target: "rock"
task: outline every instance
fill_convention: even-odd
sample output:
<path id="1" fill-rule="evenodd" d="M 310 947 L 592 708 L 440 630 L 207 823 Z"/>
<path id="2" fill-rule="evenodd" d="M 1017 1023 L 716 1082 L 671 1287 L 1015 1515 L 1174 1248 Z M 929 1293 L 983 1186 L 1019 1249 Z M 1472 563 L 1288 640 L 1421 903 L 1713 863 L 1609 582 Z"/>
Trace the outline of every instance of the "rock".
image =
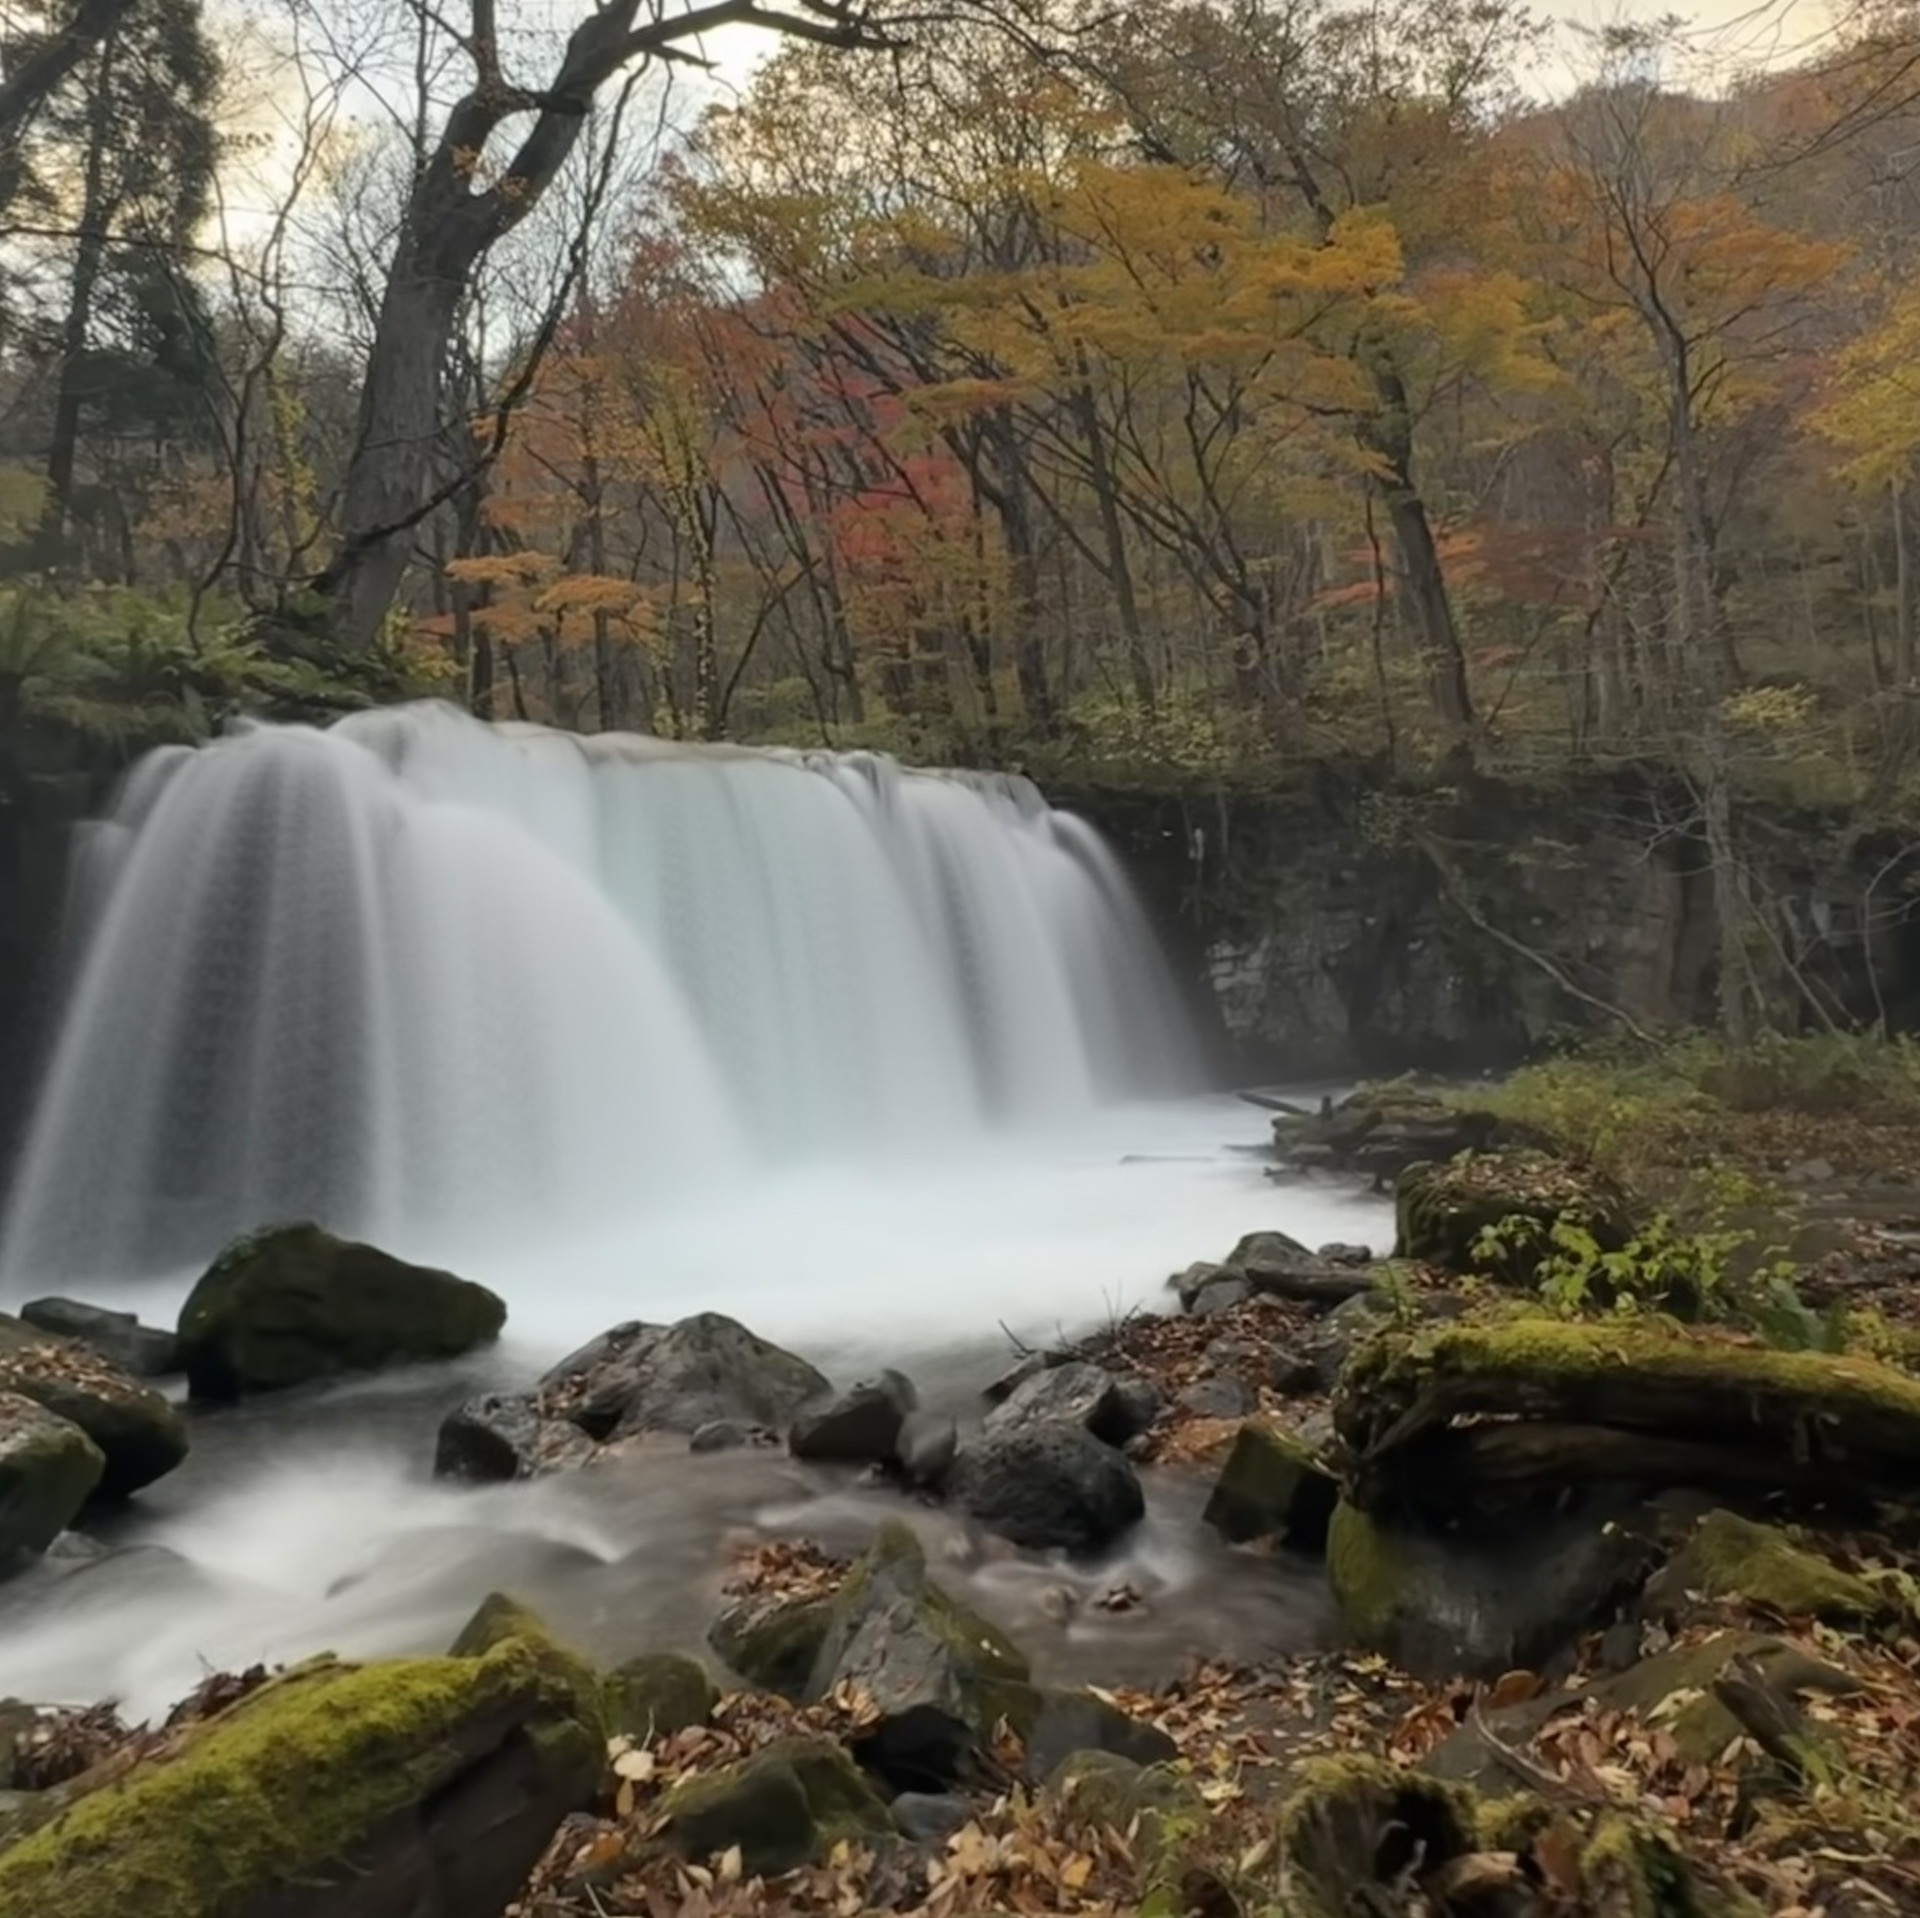
<path id="1" fill-rule="evenodd" d="M 1088 1691 L 1048 1689 L 1041 1692 L 1039 1709 L 1027 1737 L 1025 1770 L 1029 1782 L 1043 1785 L 1075 1754 L 1090 1752 L 1110 1753 L 1141 1767 L 1177 1761 L 1180 1749 L 1168 1734 Z"/>
<path id="2" fill-rule="evenodd" d="M 1527 1287 L 1550 1249 L 1550 1234 L 1557 1224 L 1575 1225 L 1591 1236 L 1601 1251 L 1618 1251 L 1632 1238 L 1633 1220 L 1624 1195 L 1609 1180 L 1571 1162 L 1541 1151 L 1466 1154 L 1443 1163 L 1411 1165 L 1399 1175 L 1395 1190 L 1396 1257 L 1424 1262 L 1459 1274 L 1482 1273 L 1511 1286 Z M 1481 1235 L 1495 1233 L 1498 1245 L 1487 1251 Z"/>
<path id="3" fill-rule="evenodd" d="M 1258 1408 L 1257 1396 L 1236 1378 L 1216 1375 L 1197 1379 L 1178 1394 L 1178 1404 L 1198 1417 L 1217 1419 L 1245 1418 Z"/>
<path id="4" fill-rule="evenodd" d="M 449 1646 L 448 1657 L 481 1658 L 509 1644 L 531 1659 L 556 1686 L 563 1687 L 573 1700 L 579 1722 L 608 1730 L 605 1687 L 593 1666 L 582 1654 L 558 1638 L 536 1611 L 503 1592 L 488 1593 Z"/>
<path id="5" fill-rule="evenodd" d="M 105 1459 L 95 1496 L 114 1500 L 126 1498 L 174 1469 L 188 1453 L 188 1435 L 182 1415 L 162 1394 L 119 1369 L 87 1345 L 50 1335 L 0 1314 L 0 1390 L 30 1398 L 88 1435 Z"/>
<path id="6" fill-rule="evenodd" d="M 408 1263 L 370 1246 L 342 1240 L 310 1223 L 271 1228 L 233 1242 L 195 1285 L 179 1316 L 181 1356 L 193 1397 L 222 1401 L 344 1373 L 457 1356 L 498 1337 L 506 1306 L 493 1292 L 448 1273 Z"/>
<path id="7" fill-rule="evenodd" d="M 1333 1242 L 1318 1247 L 1317 1258 L 1333 1265 L 1364 1266 L 1373 1263 L 1374 1255 L 1369 1245 Z"/>
<path id="8" fill-rule="evenodd" d="M 570 1420 L 544 1413 L 537 1394 L 489 1394 L 466 1401 L 443 1419 L 437 1435 L 433 1474 L 476 1482 L 498 1482 L 529 1478 L 581 1466 L 592 1460 L 598 1449 L 593 1440 Z"/>
<path id="9" fill-rule="evenodd" d="M 1688 1541 L 1647 1584 L 1642 1607 L 1650 1616 L 1679 1618 L 1697 1601 L 1733 1601 L 1789 1620 L 1811 1618 L 1840 1623 L 1869 1621 L 1888 1612 L 1888 1598 L 1872 1584 L 1796 1543 L 1781 1529 L 1757 1523 L 1720 1509 L 1701 1517 Z"/>
<path id="10" fill-rule="evenodd" d="M 1306 1246 L 1286 1233 L 1276 1230 L 1263 1230 L 1243 1235 L 1236 1243 L 1223 1263 L 1228 1269 L 1243 1270 L 1252 1264 L 1284 1265 L 1297 1259 L 1311 1259 L 1315 1256 Z"/>
<path id="11" fill-rule="evenodd" d="M 546 1410 L 570 1418 L 598 1440 L 626 1439 L 657 1432 L 691 1433 L 712 1422 L 731 1421 L 785 1430 L 807 1404 L 831 1395 L 831 1384 L 811 1364 L 758 1337 L 731 1317 L 705 1312 L 663 1327 L 634 1324 L 616 1328 L 542 1378 L 539 1396 Z"/>
<path id="12" fill-rule="evenodd" d="M 44 1552 L 84 1506 L 105 1471 L 105 1457 L 85 1432 L 26 1396 L 0 1391 L 0 1565 Z"/>
<path id="13" fill-rule="evenodd" d="M 778 1442 L 777 1435 L 763 1427 L 750 1425 L 734 1420 L 713 1420 L 699 1427 L 691 1434 L 688 1450 L 695 1455 L 705 1455 L 728 1451 L 772 1446 Z"/>
<path id="14" fill-rule="evenodd" d="M 1120 1443 L 1127 1444 L 1149 1432 L 1159 1417 L 1162 1409 L 1161 1395 L 1150 1379 L 1138 1374 L 1121 1374 L 1115 1378 L 1113 1416 L 1109 1424 L 1109 1430 L 1124 1430 L 1128 1436 Z"/>
<path id="15" fill-rule="evenodd" d="M 958 1451 L 958 1426 L 952 1417 L 918 1410 L 906 1416 L 895 1442 L 893 1463 L 909 1485 L 937 1490 L 946 1480 Z"/>
<path id="16" fill-rule="evenodd" d="M 1085 1750 L 1071 1754 L 1057 1766 L 1045 1788 L 1046 1799 L 1069 1810 L 1083 1823 L 1102 1827 L 1126 1839 L 1132 1854 L 1149 1876 L 1148 1890 L 1172 1851 L 1176 1852 L 1196 1829 L 1204 1830 L 1211 1814 L 1191 1781 L 1166 1765 L 1143 1767 L 1112 1751 Z M 1175 1899 L 1163 1907 L 1173 1912 L 1190 1908 Z M 1143 1899 L 1143 1910 L 1156 1907 Z"/>
<path id="17" fill-rule="evenodd" d="M 1330 1587 L 1354 1642 L 1425 1678 L 1494 1677 L 1515 1669 L 1539 1670 L 1588 1631 L 1608 1624 L 1617 1608 L 1637 1591 L 1657 1548 L 1628 1522 L 1640 1509 L 1632 1498 L 1600 1506 L 1591 1501 L 1565 1514 L 1539 1513 L 1527 1524 L 1490 1537 L 1437 1536 L 1414 1525 L 1372 1517 L 1342 1499 L 1333 1511 L 1325 1541 Z"/>
<path id="18" fill-rule="evenodd" d="M 1104 1368 L 1084 1361 L 1073 1361 L 1046 1370 L 1025 1382 L 986 1416 L 985 1427 L 991 1433 L 1030 1430 L 1060 1424 L 1082 1427 L 1110 1445 L 1122 1445 L 1144 1427 L 1138 1418 L 1145 1401 Z"/>
<path id="19" fill-rule="evenodd" d="M 142 1325 L 133 1313 L 115 1311 L 59 1297 L 48 1297 L 26 1303 L 20 1310 L 19 1318 L 36 1329 L 86 1344 L 129 1375 L 139 1378 L 167 1376 L 180 1370 L 177 1336 L 172 1332 Z"/>
<path id="20" fill-rule="evenodd" d="M 1269 1351 L 1266 1365 L 1267 1381 L 1274 1391 L 1284 1397 L 1298 1397 L 1316 1393 L 1322 1389 L 1321 1369 L 1311 1357 L 1286 1347 L 1276 1346 Z"/>
<path id="21" fill-rule="evenodd" d="M 773 1877 L 823 1859 L 837 1842 L 875 1838 L 893 1829 L 886 1808 L 845 1752 L 825 1739 L 797 1738 L 774 1743 L 750 1757 L 675 1786 L 661 1805 L 662 1839 L 691 1860 L 718 1857 L 738 1847 L 745 1876 Z"/>
<path id="22" fill-rule="evenodd" d="M 1244 1278 L 1224 1265 L 1200 1261 L 1169 1277 L 1168 1287 L 1176 1293 L 1183 1311 L 1192 1312 L 1196 1309 L 1196 1301 L 1202 1292 L 1214 1285 L 1244 1285 Z M 1214 1310 L 1226 1309 L 1224 1305 L 1217 1305 Z"/>
<path id="23" fill-rule="evenodd" d="M 990 1531 L 1025 1549 L 1089 1554 L 1102 1550 L 1140 1520 L 1145 1501 L 1137 1475 L 1127 1459 L 1083 1429 L 1069 1424 L 987 1432 L 959 1452 L 949 1484 L 949 1496 L 960 1509 Z"/>
<path id="24" fill-rule="evenodd" d="M 1338 1485 L 1311 1448 L 1298 1438 L 1266 1423 L 1250 1422 L 1240 1428 L 1202 1516 L 1233 1544 L 1268 1537 L 1309 1551 L 1326 1546 L 1329 1525 L 1338 1497 Z"/>
<path id="25" fill-rule="evenodd" d="M 902 1792 L 893 1799 L 890 1809 L 896 1827 L 911 1840 L 928 1846 L 943 1847 L 946 1840 L 974 1819 L 975 1811 L 971 1803 L 961 1795 L 941 1793 Z"/>
<path id="26" fill-rule="evenodd" d="M 897 1790 L 944 1791 L 979 1771 L 1002 1720 L 1024 1732 L 1037 1706 L 1026 1661 L 1001 1631 L 957 1604 L 930 1579 L 920 1542 L 907 1526 L 892 1520 L 882 1526 L 870 1551 L 854 1568 L 832 1605 L 829 1629 L 808 1681 L 807 1697 L 817 1702 L 845 1687 L 868 1702 L 877 1719 L 852 1741 L 859 1762 Z"/>
<path id="27" fill-rule="evenodd" d="M 430 1911 L 496 1918 L 517 1895 L 560 1821 L 594 1799 L 604 1763 L 603 1726 L 581 1716 L 578 1697 L 521 1642 L 510 1638 L 479 1658 L 427 1658 L 353 1666 L 320 1659 L 276 1679 L 102 1787 L 75 1798 L 56 1819 L 0 1851 L 0 1910 L 134 1915 L 144 1918 L 258 1917 L 298 1912 L 301 1918 L 408 1918 Z"/>
<path id="28" fill-rule="evenodd" d="M 1304 1356 L 1313 1367 L 1318 1388 L 1328 1392 L 1335 1388 L 1350 1357 L 1362 1344 L 1393 1323 L 1393 1315 L 1378 1295 L 1368 1294 L 1343 1302 L 1322 1321 Z"/>
<path id="29" fill-rule="evenodd" d="M 827 1400 L 802 1408 L 789 1430 L 789 1449 L 795 1457 L 820 1462 L 863 1464 L 890 1461 L 904 1421 L 918 1406 L 918 1393 L 910 1380 L 895 1370 L 885 1370 L 873 1379 L 863 1380 Z"/>
<path id="30" fill-rule="evenodd" d="M 1185 1308 L 1191 1315 L 1212 1316 L 1231 1310 L 1253 1296 L 1252 1288 L 1244 1277 L 1226 1275 L 1214 1279 L 1194 1292 L 1185 1302 Z"/>
<path id="31" fill-rule="evenodd" d="M 1053 1366 L 1066 1363 L 1073 1357 L 1072 1353 L 1060 1350 L 1044 1349 L 1026 1353 L 1012 1366 L 989 1383 L 981 1395 L 990 1404 L 999 1404 L 1029 1379 Z"/>
<path id="32" fill-rule="evenodd" d="M 832 1598 L 800 1598 L 763 1593 L 743 1595 L 727 1602 L 708 1631 L 708 1643 L 728 1667 L 752 1687 L 797 1701 L 804 1693 L 832 1624 Z"/>
<path id="33" fill-rule="evenodd" d="M 697 1661 L 679 1654 L 642 1654 L 619 1665 L 605 1680 L 609 1730 L 643 1744 L 710 1721 L 719 1694 L 708 1675 Z"/>

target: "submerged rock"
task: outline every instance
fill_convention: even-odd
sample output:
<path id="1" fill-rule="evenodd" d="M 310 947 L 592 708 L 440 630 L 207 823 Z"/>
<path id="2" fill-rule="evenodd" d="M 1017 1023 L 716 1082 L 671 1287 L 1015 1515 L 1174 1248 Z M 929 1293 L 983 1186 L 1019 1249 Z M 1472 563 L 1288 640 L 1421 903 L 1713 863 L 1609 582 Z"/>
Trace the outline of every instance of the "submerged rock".
<path id="1" fill-rule="evenodd" d="M 789 1449 L 795 1457 L 818 1462 L 858 1464 L 880 1463 L 892 1459 L 903 1423 L 918 1408 L 918 1394 L 911 1381 L 898 1371 L 886 1370 L 829 1398 L 804 1407 L 795 1418 L 789 1434 Z"/>
<path id="2" fill-rule="evenodd" d="M 220 1401 L 340 1374 L 420 1361 L 455 1357 L 496 1338 L 505 1320 L 505 1303 L 485 1288 L 438 1270 L 410 1264 L 368 1245 L 342 1240 L 309 1222 L 267 1229 L 232 1243 L 197 1283 L 182 1309 L 179 1326 L 182 1359 L 193 1397 Z"/>
<path id="3" fill-rule="evenodd" d="M 186 1425 L 178 1410 L 159 1392 L 126 1373 L 86 1345 L 39 1331 L 17 1320 L 0 1316 L 0 1389 L 30 1398 L 86 1433 L 103 1455 L 105 1464 L 95 1493 L 108 1500 L 127 1497 L 176 1468 L 190 1449 Z"/>
<path id="4" fill-rule="evenodd" d="M 113 1780 L 70 1801 L 56 1819 L 0 1851 L 0 1911 L 185 1918 L 299 1913 L 300 1918 L 411 1918 L 428 1910 L 496 1918 L 516 1895 L 562 1818 L 592 1802 L 604 1765 L 604 1727 L 582 1713 L 579 1696 L 521 1640 L 510 1637 L 480 1657 L 427 1658 L 352 1666 L 321 1660 L 280 1677 Z"/>
<path id="5" fill-rule="evenodd" d="M 941 1791 L 967 1779 L 990 1749 L 996 1728 L 1003 1720 L 1024 1731 L 1038 1707 L 1025 1658 L 999 1630 L 955 1602 L 930 1579 L 923 1550 L 911 1529 L 896 1521 L 882 1526 L 870 1551 L 854 1568 L 832 1604 L 828 1630 L 809 1679 L 807 1697 L 822 1700 L 844 1687 L 868 1702 L 877 1719 L 853 1741 L 860 1762 L 898 1790 Z"/>
<path id="6" fill-rule="evenodd" d="M 104 1456 L 83 1431 L 33 1400 L 12 1392 L 0 1392 L 0 1570 L 19 1558 L 41 1555 L 73 1520 L 92 1493 L 104 1470 Z"/>
<path id="7" fill-rule="evenodd" d="M 960 1450 L 949 1481 L 949 1496 L 959 1508 L 987 1529 L 1026 1549 L 1091 1554 L 1111 1544 L 1144 1516 L 1144 1498 L 1135 1469 L 1125 1457 L 1078 1425 L 1057 1424 L 986 1432 Z"/>
<path id="8" fill-rule="evenodd" d="M 20 1308 L 20 1319 L 37 1329 L 88 1345 L 116 1366 L 135 1378 L 163 1377 L 180 1371 L 178 1341 L 175 1333 L 141 1324 L 134 1313 L 111 1310 L 59 1297 L 49 1297 L 28 1302 Z"/>

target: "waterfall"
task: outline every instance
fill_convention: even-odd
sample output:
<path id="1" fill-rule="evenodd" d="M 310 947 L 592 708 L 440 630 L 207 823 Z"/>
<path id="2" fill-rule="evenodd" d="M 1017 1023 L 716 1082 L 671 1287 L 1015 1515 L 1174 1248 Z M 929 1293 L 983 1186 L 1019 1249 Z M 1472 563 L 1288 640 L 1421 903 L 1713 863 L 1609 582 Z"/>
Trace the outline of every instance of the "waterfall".
<path id="1" fill-rule="evenodd" d="M 1098 836 L 1015 777 L 908 771 L 882 756 L 747 751 L 483 725 L 441 705 L 353 714 L 329 727 L 249 725 L 205 747 L 149 755 L 88 837 L 75 871 L 69 983 L 0 1235 L 0 1287 L 13 1294 L 190 1267 L 242 1229 L 301 1216 L 424 1255 L 458 1237 L 630 1214 L 795 1158 L 847 1159 L 935 1149 L 974 1130 L 1043 1122 L 1106 1101 L 1185 1090 L 1197 1079 L 1184 1014 L 1127 882 Z"/>

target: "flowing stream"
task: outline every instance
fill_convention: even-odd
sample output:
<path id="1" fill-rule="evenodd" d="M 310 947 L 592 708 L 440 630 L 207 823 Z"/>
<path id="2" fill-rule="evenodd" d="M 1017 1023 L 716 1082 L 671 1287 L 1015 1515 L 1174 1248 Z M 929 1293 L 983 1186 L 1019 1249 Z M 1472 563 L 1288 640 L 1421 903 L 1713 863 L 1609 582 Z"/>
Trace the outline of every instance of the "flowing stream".
<path id="1" fill-rule="evenodd" d="M 105 1554 L 61 1554 L 0 1588 L 0 1693 L 161 1707 L 210 1668 L 328 1648 L 361 1653 L 437 1647 L 490 1587 L 523 1591 L 603 1657 L 700 1638 L 734 1536 L 787 1529 L 856 1544 L 888 1502 L 780 1458 L 661 1456 L 557 1481 L 474 1491 L 427 1476 L 438 1415 L 470 1391 L 526 1384 L 550 1360 L 616 1320 L 724 1309 L 844 1378 L 875 1361 L 904 1365 L 931 1399 L 965 1411 L 1017 1336 L 1076 1330 L 1156 1298 L 1166 1274 L 1264 1225 L 1310 1240 L 1379 1238 L 1379 1202 L 1319 1187 L 1275 1190 L 1250 1156 L 1265 1126 L 1253 1108 L 1205 1092 L 1183 1008 L 1127 881 L 1095 834 L 1015 778 L 908 772 L 875 756 L 765 754 L 482 726 L 444 707 L 357 714 L 325 730 L 267 726 L 143 760 L 79 856 L 62 1014 L 0 1231 L 0 1299 L 63 1291 L 167 1322 L 206 1259 L 237 1231 L 302 1216 L 490 1283 L 510 1304 L 502 1346 L 459 1367 L 342 1383 L 196 1419 L 189 1462 L 101 1528 Z M 1194 1486 L 1156 1483 L 1149 1519 L 1111 1565 L 1068 1569 L 982 1555 L 935 1511 L 915 1513 L 955 1579 L 1020 1633 L 1045 1671 L 1147 1680 L 1198 1648 L 1244 1654 L 1307 1642 L 1321 1625 L 1316 1581 L 1220 1550 L 1198 1524 Z M 1122 1579 L 1146 1602 L 1118 1615 L 1090 1601 Z"/>

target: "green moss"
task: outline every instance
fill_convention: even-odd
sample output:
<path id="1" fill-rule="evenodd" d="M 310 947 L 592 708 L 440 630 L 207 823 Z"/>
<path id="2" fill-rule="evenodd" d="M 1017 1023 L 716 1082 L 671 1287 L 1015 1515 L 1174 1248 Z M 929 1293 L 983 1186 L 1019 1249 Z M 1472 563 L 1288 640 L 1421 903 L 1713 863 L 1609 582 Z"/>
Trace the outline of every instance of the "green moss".
<path id="1" fill-rule="evenodd" d="M 893 1829 L 889 1812 L 843 1749 L 822 1739 L 795 1738 L 781 1741 L 720 1770 L 677 1785 L 662 1804 L 663 1834 L 669 1844 L 690 1858 L 711 1856 L 739 1846 L 747 1874 L 773 1876 L 815 1861 L 842 1838 L 876 1837 Z"/>
<path id="2" fill-rule="evenodd" d="M 1425 1163 L 1409 1167 L 1396 1181 L 1396 1257 L 1423 1261 L 1460 1273 L 1484 1271 L 1508 1284 L 1526 1285 L 1548 1250 L 1550 1232 L 1560 1222 L 1582 1227 L 1603 1250 L 1624 1246 L 1632 1231 L 1626 1199 L 1611 1183 L 1561 1158 L 1537 1151 L 1466 1153 L 1443 1164 Z M 1490 1255 L 1482 1238 L 1491 1232 L 1498 1241 L 1498 1251 Z"/>
<path id="3" fill-rule="evenodd" d="M 1273 1536 L 1311 1551 L 1323 1547 L 1337 1495 L 1336 1483 L 1310 1447 L 1294 1435 L 1265 1422 L 1252 1421 L 1240 1427 L 1202 1517 L 1232 1543 Z"/>
<path id="4" fill-rule="evenodd" d="M 696 1660 L 675 1654 L 646 1654 L 624 1662 L 606 1680 L 610 1730 L 644 1742 L 709 1722 L 717 1696 L 713 1683 Z"/>
<path id="5" fill-rule="evenodd" d="M 1330 1518 L 1327 1536 L 1327 1564 L 1329 1583 L 1344 1620 L 1356 1643 L 1376 1650 L 1393 1643 L 1401 1596 L 1414 1572 L 1381 1524 L 1343 1499 L 1337 1502 Z"/>
<path id="6" fill-rule="evenodd" d="M 1116 1753 L 1090 1750 L 1071 1754 L 1057 1769 L 1045 1787 L 1045 1798 L 1070 1810 L 1082 1822 L 1122 1834 L 1132 1833 L 1133 1853 L 1152 1882 L 1165 1862 L 1205 1832 L 1208 1820 L 1207 1808 L 1189 1779 L 1165 1765 L 1142 1767 Z"/>
<path id="7" fill-rule="evenodd" d="M 270 1887 L 330 1882 L 350 1869 L 354 1851 L 387 1819 L 424 1800 L 458 1774 L 469 1758 L 457 1737 L 463 1727 L 513 1714 L 552 1734 L 536 1744 L 559 1796 L 587 1801 L 605 1755 L 597 1729 L 575 1717 L 576 1698 L 516 1639 L 478 1658 L 431 1658 L 347 1667 L 325 1660 L 296 1670 L 186 1737 L 177 1755 L 145 1761 L 124 1779 L 90 1792 L 50 1823 L 0 1854 L 0 1910 L 138 1915 L 142 1918 L 205 1918 L 259 1899 Z"/>
<path id="8" fill-rule="evenodd" d="M 1659 1577 L 1656 1595 L 1661 1603 L 1691 1593 L 1712 1600 L 1734 1600 L 1786 1618 L 1815 1617 L 1839 1621 L 1871 1619 L 1886 1610 L 1884 1600 L 1871 1584 L 1797 1544 L 1782 1531 L 1720 1509 L 1703 1517 L 1687 1544 Z"/>
<path id="9" fill-rule="evenodd" d="M 1624 1918 L 1760 1918 L 1760 1908 L 1734 1890 L 1704 1882 L 1670 1839 L 1625 1813 L 1614 1813 L 1601 1818 L 1581 1854 L 1581 1877 L 1591 1907 Z"/>
<path id="10" fill-rule="evenodd" d="M 1357 1755 L 1309 1761 L 1298 1770 L 1294 1787 L 1281 1810 L 1278 1831 L 1285 1910 L 1299 1918 L 1344 1918 L 1358 1907 L 1355 1890 L 1372 1887 L 1376 1861 L 1388 1846 L 1418 1858 L 1427 1872 L 1474 1849 L 1477 1805 L 1466 1789 L 1401 1768 L 1384 1759 Z"/>
<path id="11" fill-rule="evenodd" d="M 574 1699 L 576 1717 L 603 1735 L 609 1728 L 607 1688 L 587 1658 L 557 1637 L 535 1610 L 506 1594 L 494 1591 L 485 1598 L 450 1646 L 449 1657 L 481 1657 L 503 1645 L 516 1644 Z"/>
<path id="12" fill-rule="evenodd" d="M 708 1632 L 708 1642 L 726 1665 L 750 1686 L 793 1699 L 802 1697 L 833 1625 L 835 1602 L 831 1596 L 807 1599 L 753 1597 L 737 1601 L 721 1612 Z"/>

